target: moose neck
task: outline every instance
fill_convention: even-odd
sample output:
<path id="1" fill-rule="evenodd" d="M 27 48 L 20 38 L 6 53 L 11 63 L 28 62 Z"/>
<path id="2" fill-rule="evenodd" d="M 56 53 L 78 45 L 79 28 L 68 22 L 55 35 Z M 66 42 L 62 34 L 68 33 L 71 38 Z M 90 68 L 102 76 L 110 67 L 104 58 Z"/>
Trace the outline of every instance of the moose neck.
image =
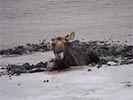
<path id="1" fill-rule="evenodd" d="M 73 50 L 71 46 L 71 42 L 70 44 L 69 42 L 65 44 L 64 53 L 64 61 L 66 66 L 76 66 L 77 64 L 75 61 L 73 54 Z"/>

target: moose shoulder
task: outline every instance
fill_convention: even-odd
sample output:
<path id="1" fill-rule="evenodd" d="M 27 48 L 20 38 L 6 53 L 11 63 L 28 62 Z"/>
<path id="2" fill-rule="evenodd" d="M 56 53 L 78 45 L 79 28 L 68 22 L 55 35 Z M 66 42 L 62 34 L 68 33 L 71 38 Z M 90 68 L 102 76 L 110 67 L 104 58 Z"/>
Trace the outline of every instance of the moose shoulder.
<path id="1" fill-rule="evenodd" d="M 62 69 L 72 66 L 76 66 L 87 65 L 91 63 L 97 63 L 99 62 L 99 58 L 96 52 L 90 47 L 88 47 L 88 45 L 86 43 L 77 41 L 70 42 L 70 40 L 73 40 L 75 36 L 75 33 L 73 32 L 69 34 L 64 37 L 57 37 L 53 38 L 51 43 L 48 44 L 48 48 L 52 49 L 55 56 L 55 59 L 53 60 L 48 63 L 47 67 L 49 67 L 49 63 L 52 63 L 52 67 L 51 65 L 50 68 L 55 69 Z"/>

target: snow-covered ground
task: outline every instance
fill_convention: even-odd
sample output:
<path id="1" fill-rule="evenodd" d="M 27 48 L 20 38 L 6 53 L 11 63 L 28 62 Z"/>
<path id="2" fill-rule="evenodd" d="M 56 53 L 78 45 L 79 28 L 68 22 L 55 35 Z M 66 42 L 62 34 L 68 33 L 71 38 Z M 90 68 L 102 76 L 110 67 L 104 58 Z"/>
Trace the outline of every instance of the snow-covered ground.
<path id="1" fill-rule="evenodd" d="M 34 43 L 44 39 L 50 40 L 54 35 L 64 35 L 69 32 L 76 31 L 76 39 L 80 39 L 84 38 L 87 40 L 110 40 L 119 41 L 123 43 L 133 44 L 133 0 L 0 0 L 0 21 L 1 19 L 0 28 L 0 49 L 11 47 L 27 43 Z M 133 100 L 133 64 L 127 65 L 111 66 L 104 65 L 99 70 L 95 67 L 83 66 L 74 67 L 65 71 L 59 72 L 45 72 L 30 74 L 23 74 L 20 76 L 14 76 L 10 77 L 6 75 L 0 76 L 0 100 L 64 100 Z M 8 64 L 22 64 L 26 62 L 33 64 L 35 64 L 41 61 L 47 61 L 53 58 L 55 56 L 50 52 L 46 52 L 42 53 L 35 53 L 30 55 L 26 55 L 14 57 L 6 57 L 0 56 L 0 68 Z M 93 71 L 88 71 L 89 68 Z M 42 82 L 48 80 L 48 82 Z"/>
<path id="2" fill-rule="evenodd" d="M 23 74 L 20 76 L 14 76 L 10 77 L 6 75 L 1 77 L 0 78 L 0 100 L 52 100 L 132 100 L 133 98 L 133 94 L 133 65 L 112 66 L 103 65 L 103 67 L 99 69 L 95 67 L 83 66 L 73 67 L 67 70 L 59 72 L 55 71 L 51 72 L 45 72 L 30 74 Z M 45 53 L 36 53 L 31 55 L 27 55 L 15 57 L 1 57 L 3 61 L 3 65 L 10 64 L 21 64 L 25 62 L 33 63 L 37 63 L 40 61 L 46 61 L 52 58 L 53 58 L 53 56 L 52 52 L 47 52 Z M 88 69 L 90 69 L 93 71 L 88 71 Z M 42 81 L 46 81 L 49 80 L 48 82 L 44 82 Z"/>

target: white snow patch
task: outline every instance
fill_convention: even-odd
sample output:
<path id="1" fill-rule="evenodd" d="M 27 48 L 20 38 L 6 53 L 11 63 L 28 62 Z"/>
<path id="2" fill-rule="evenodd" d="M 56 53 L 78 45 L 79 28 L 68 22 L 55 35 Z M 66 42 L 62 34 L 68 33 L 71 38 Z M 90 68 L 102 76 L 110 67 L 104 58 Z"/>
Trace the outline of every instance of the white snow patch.
<path id="1" fill-rule="evenodd" d="M 73 67 L 71 70 L 59 72 L 45 72 L 30 74 L 23 74 L 20 76 L 12 76 L 10 79 L 7 75 L 0 77 L 0 100 L 52 100 L 132 100 L 133 98 L 133 94 L 132 96 L 133 90 L 133 65 L 131 64 L 132 65 L 112 66 L 107 66 L 105 65 L 99 69 L 98 69 L 94 67 L 90 69 L 93 70 L 88 72 L 89 66 L 78 66 L 77 68 Z M 10 63 L 18 64 L 19 62 L 22 63 L 27 62 L 27 61 L 31 63 L 36 63 L 44 58 L 44 61 L 53 58 L 53 54 L 51 52 L 47 52 L 45 53 L 39 53 L 17 57 L 9 57 L 5 58 L 1 57 L 4 61 L 3 64 Z M 42 82 L 45 80 L 49 80 L 49 82 Z"/>
<path id="2" fill-rule="evenodd" d="M 44 52 L 39 52 L 27 55 L 20 56 L 14 57 L 6 57 L 0 56 L 0 65 L 15 64 L 22 64 L 27 62 L 33 64 L 35 64 L 41 61 L 44 62 L 51 60 L 51 58 L 54 58 L 54 55 L 52 51 L 50 51 L 43 53 Z"/>

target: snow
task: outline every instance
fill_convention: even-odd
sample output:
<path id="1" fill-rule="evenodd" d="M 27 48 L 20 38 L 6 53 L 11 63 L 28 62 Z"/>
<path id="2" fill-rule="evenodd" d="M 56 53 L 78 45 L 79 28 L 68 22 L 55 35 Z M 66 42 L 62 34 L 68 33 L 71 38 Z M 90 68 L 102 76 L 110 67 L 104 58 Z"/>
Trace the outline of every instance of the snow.
<path id="1" fill-rule="evenodd" d="M 132 100 L 133 98 L 133 94 L 132 96 L 133 90 L 133 68 L 133 64 L 129 65 L 113 66 L 103 65 L 99 70 L 95 67 L 85 66 L 81 66 L 73 67 L 67 70 L 58 72 L 57 71 L 49 72 L 45 72 L 30 74 L 23 74 L 20 76 L 14 76 L 10 77 L 6 75 L 1 77 L 0 78 L 0 100 L 52 100 L 89 100 L 87 99 L 94 100 Z M 8 64 L 17 63 L 15 64 L 22 63 L 29 61 L 31 63 L 37 63 L 37 62 L 42 60 L 42 58 L 46 58 L 43 60 L 46 61 L 53 57 L 53 53 L 51 52 L 46 52 L 42 53 L 38 53 L 16 57 L 1 57 L 4 61 L 5 66 L 7 62 Z M 45 80 L 49 80 L 49 82 L 42 82 Z M 90 69 L 93 71 L 88 71 L 88 69 Z"/>
<path id="2" fill-rule="evenodd" d="M 48 52 L 43 53 L 39 52 L 27 55 L 19 56 L 8 57 L 6 56 L 0 56 L 1 60 L 0 61 L 1 64 L 0 65 L 3 64 L 1 65 L 14 64 L 22 64 L 26 62 L 30 63 L 31 64 L 35 64 L 42 61 L 45 62 L 51 60 L 51 58 L 54 58 L 54 53 L 53 55 L 52 51 Z"/>

